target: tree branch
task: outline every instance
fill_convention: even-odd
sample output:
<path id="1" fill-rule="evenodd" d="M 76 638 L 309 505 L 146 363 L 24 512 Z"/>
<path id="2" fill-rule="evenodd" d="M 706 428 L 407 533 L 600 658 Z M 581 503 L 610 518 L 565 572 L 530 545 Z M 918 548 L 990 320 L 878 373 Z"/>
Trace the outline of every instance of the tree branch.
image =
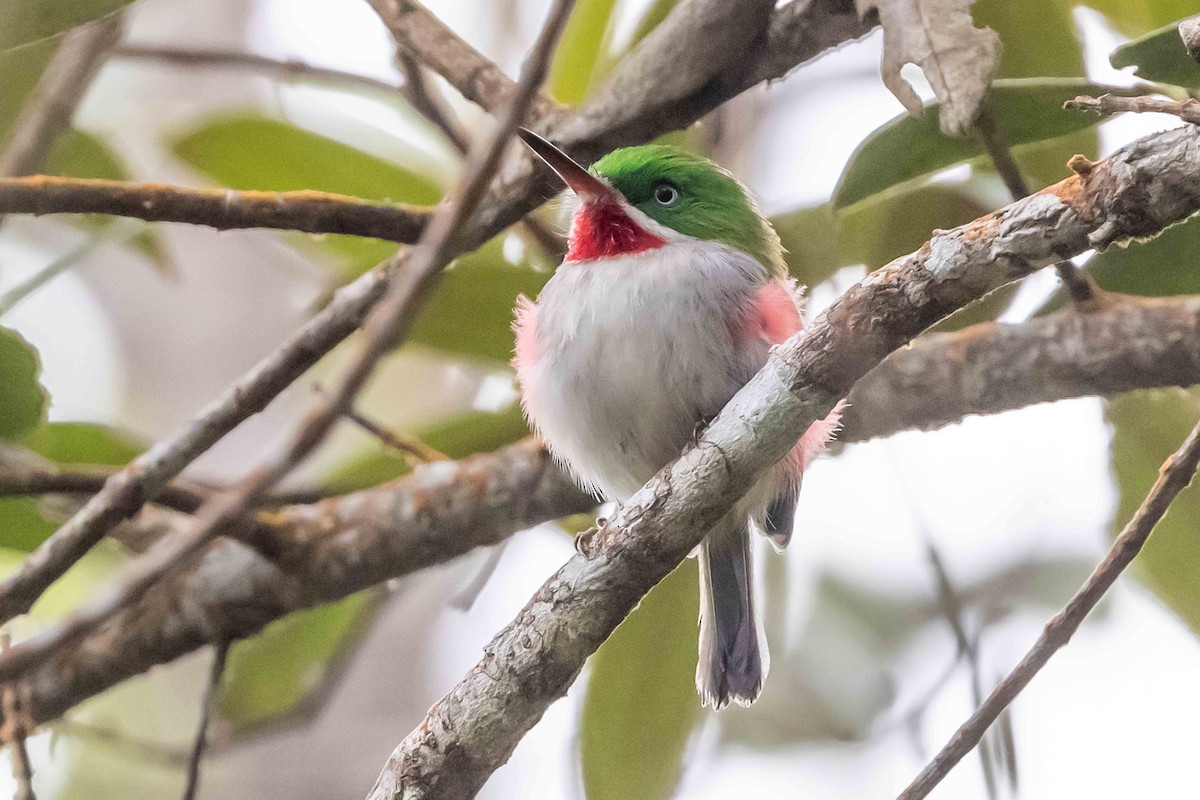
<path id="1" fill-rule="evenodd" d="M 428 208 L 404 204 L 377 202 L 349 196 L 308 190 L 279 192 L 194 189 L 155 183 L 132 183 L 108 180 L 37 176 L 0 179 L 0 214 L 18 213 L 38 215 L 68 213 L 95 213 L 129 217 L 150 221 L 178 222 L 221 229 L 270 228 L 304 232 L 346 234 L 403 243 L 416 242 L 432 210 Z"/>
<path id="2" fill-rule="evenodd" d="M 1157 480 L 1137 511 L 1114 542 L 1106 556 L 1062 610 L 1049 621 L 1035 643 L 1021 660 L 919 775 L 899 796 L 898 800 L 919 800 L 927 796 L 962 758 L 977 745 L 987 730 L 1057 651 L 1066 645 L 1090 612 L 1141 550 L 1154 527 L 1166 512 L 1174 498 L 1191 482 L 1200 462 L 1200 424 L 1196 425 L 1180 448 L 1163 463 Z"/>
<path id="3" fill-rule="evenodd" d="M 386 275 L 404 268 L 403 255 L 341 289 L 327 307 L 178 431 L 112 477 L 103 490 L 31 555 L 16 572 L 0 584 L 0 622 L 26 611 L 42 591 L 121 520 L 133 514 L 180 471 L 240 423 L 260 410 L 285 388 L 356 329 L 382 293 Z M 745 52 L 745 72 L 703 87 L 693 102 L 681 102 L 668 111 L 654 107 L 643 93 L 637 99 L 649 119 L 641 125 L 612 127 L 602 115 L 587 124 L 571 124 L 571 145 L 596 156 L 614 148 L 643 141 L 670 129 L 686 126 L 708 110 L 757 82 L 777 78 L 799 63 L 816 56 L 845 33 L 861 36 L 870 26 L 859 21 L 850 0 L 815 0 L 794 12 L 795 2 L 776 13 L 768 30 L 767 42 Z M 493 185 L 487 199 L 463 232 L 471 245 L 482 243 L 530 211 L 552 193 L 547 173 L 541 172 L 542 180 L 534 180 L 534 165 L 525 155 Z M 660 62 L 661 71 L 675 68 L 665 57 Z"/>
<path id="4" fill-rule="evenodd" d="M 416 0 L 368 0 L 402 51 L 440 75 L 465 98 L 489 112 L 494 112 L 508 104 L 516 92 L 516 83 L 494 64 L 447 27 Z M 556 104 L 546 96 L 538 96 L 530 112 L 535 117 L 542 117 L 556 109 Z"/>
<path id="5" fill-rule="evenodd" d="M 236 50 L 170 47 L 126 44 L 113 49 L 112 56 L 119 59 L 139 61 L 185 68 L 239 69 L 257 72 L 287 81 L 313 81 L 355 90 L 368 90 L 388 96 L 399 95 L 404 90 L 403 86 L 356 73 L 312 65 L 296 59 L 279 59 Z"/>
<path id="6" fill-rule="evenodd" d="M 200 563 L 169 579 L 111 623 L 21 679 L 36 690 L 30 710 L 35 721 L 47 721 L 84 699 L 155 664 L 166 663 L 209 642 L 250 636 L 274 619 L 452 559 L 474 549 L 499 543 L 520 529 L 593 508 L 596 501 L 578 491 L 535 441 L 529 439 L 493 453 L 419 468 L 411 475 L 369 490 L 313 504 L 284 508 L 254 524 L 229 532 L 252 546 L 223 539 L 211 546 Z M 994 413 L 1035 403 L 1093 394 L 1107 395 L 1142 388 L 1200 384 L 1200 297 L 1149 299 L 1107 295 L 1104 309 L 1084 312 L 1074 306 L 1022 325 L 981 324 L 958 332 L 926 336 L 889 357 L 855 385 L 840 441 L 860 441 L 913 427 L 930 428 L 961 420 L 965 415 Z"/>
<path id="7" fill-rule="evenodd" d="M 986 293 L 1063 258 L 1121 239 L 1149 235 L 1200 210 L 1200 132 L 1186 127 L 1142 139 L 1093 167 L 1085 179 L 1077 175 L 965 226 L 937 233 L 925 247 L 876 271 L 846 293 L 805 331 L 774 350 L 765 367 L 736 395 L 691 448 L 655 476 L 597 531 L 586 548 L 549 579 L 518 615 L 486 648 L 484 658 L 426 714 L 424 721 L 394 750 L 369 796 L 374 800 L 389 798 L 471 798 L 552 703 L 565 694 L 586 661 L 651 587 L 667 575 L 766 469 L 783 458 L 811 423 L 824 417 L 867 371 L 929 326 Z"/>
<path id="8" fill-rule="evenodd" d="M 1079 96 L 1063 104 L 1065 109 L 1091 112 L 1104 116 L 1130 112 L 1137 113 L 1162 113 L 1172 115 L 1192 124 L 1200 124 L 1200 101 L 1193 99 L 1174 101 L 1147 96 L 1121 96 L 1110 94 L 1105 94 L 1097 98 L 1086 96 Z"/>

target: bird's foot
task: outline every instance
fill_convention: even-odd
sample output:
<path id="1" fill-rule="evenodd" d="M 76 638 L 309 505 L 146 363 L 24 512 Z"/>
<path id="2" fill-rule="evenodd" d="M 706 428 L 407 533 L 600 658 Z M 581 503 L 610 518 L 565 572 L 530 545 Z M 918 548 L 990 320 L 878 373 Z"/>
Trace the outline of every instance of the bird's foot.
<path id="1" fill-rule="evenodd" d="M 578 554 L 588 559 L 593 558 L 595 554 L 596 540 L 596 535 L 607 522 L 606 518 L 601 517 L 596 519 L 596 525 L 589 528 L 576 535 L 574 542 L 575 549 Z"/>

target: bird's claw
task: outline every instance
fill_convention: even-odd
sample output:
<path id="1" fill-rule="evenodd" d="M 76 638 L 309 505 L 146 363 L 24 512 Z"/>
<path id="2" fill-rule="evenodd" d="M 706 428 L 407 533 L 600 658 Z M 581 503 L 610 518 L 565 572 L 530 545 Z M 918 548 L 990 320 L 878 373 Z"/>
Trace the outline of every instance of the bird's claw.
<path id="1" fill-rule="evenodd" d="M 607 521 L 605 518 L 598 518 L 595 525 L 588 529 L 576 535 L 574 542 L 575 549 L 578 554 L 590 560 L 595 554 L 596 536 Z"/>

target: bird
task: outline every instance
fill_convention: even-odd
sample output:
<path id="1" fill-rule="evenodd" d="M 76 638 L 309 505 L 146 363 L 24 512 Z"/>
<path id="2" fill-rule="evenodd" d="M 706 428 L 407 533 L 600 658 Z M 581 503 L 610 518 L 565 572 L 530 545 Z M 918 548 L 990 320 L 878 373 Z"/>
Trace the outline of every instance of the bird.
<path id="1" fill-rule="evenodd" d="M 532 429 L 581 486 L 607 501 L 623 502 L 685 449 L 697 433 L 766 362 L 771 348 L 803 329 L 801 289 L 788 276 L 781 240 L 747 188 L 728 171 L 710 160 L 669 145 L 653 144 L 616 149 L 585 168 L 539 134 L 520 128 L 518 136 L 572 191 L 566 255 L 535 301 L 519 296 L 514 313 L 515 369 L 522 406 Z M 721 710 L 731 701 L 747 707 L 758 698 L 770 664 L 754 587 L 750 530 L 763 532 L 779 552 L 790 542 L 803 472 L 837 432 L 840 407 L 810 427 L 787 457 L 761 479 L 705 536 L 697 550 L 700 570 L 700 618 L 696 684 L 702 705 Z"/>

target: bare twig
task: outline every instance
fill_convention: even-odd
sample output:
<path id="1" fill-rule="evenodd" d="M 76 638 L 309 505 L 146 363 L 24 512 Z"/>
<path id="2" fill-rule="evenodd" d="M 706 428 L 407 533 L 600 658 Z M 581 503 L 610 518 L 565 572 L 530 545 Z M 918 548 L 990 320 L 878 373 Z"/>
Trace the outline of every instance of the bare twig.
<path id="1" fill-rule="evenodd" d="M 1157 231 L 1200 211 L 1200 131 L 1185 126 L 1135 142 L 1094 167 L 1085 180 L 1076 175 L 965 226 L 936 233 L 921 250 L 891 262 L 849 290 L 805 331 L 774 349 L 766 365 L 737 394 L 690 448 L 641 488 L 592 537 L 587 547 L 556 572 L 484 650 L 483 659 L 429 711 L 423 721 L 393 752 L 371 794 L 371 800 L 472 797 L 552 703 L 566 693 L 587 660 L 652 586 L 672 571 L 764 471 L 784 457 L 813 422 L 826 416 L 868 370 L 929 326 L 986 293 L 1074 253 Z"/>
<path id="2" fill-rule="evenodd" d="M 102 489 L 107 478 L 113 473 L 109 470 L 79 471 L 58 471 L 38 469 L 22 470 L 0 469 L 0 497 L 13 497 L 48 494 L 94 494 Z M 159 504 L 186 513 L 192 513 L 202 504 L 206 493 L 193 486 L 176 483 L 163 488 L 154 501 Z"/>
<path id="3" fill-rule="evenodd" d="M 0 698 L 4 716 L 4 725 L 0 737 L 0 741 L 11 745 L 13 772 L 18 784 L 13 800 L 36 800 L 36 794 L 32 786 L 33 774 L 32 765 L 25 742 L 27 735 L 33 730 L 33 725 L 27 723 L 28 715 L 21 709 L 18 697 L 18 687 L 7 683 L 0 690 Z M 5 631 L 0 633 L 0 653 L 7 651 L 11 644 L 10 634 Z"/>
<path id="4" fill-rule="evenodd" d="M 396 54 L 396 63 L 405 79 L 402 94 L 412 107 L 439 130 L 451 145 L 462 155 L 466 155 L 469 149 L 469 140 L 465 131 L 444 99 L 428 82 L 424 67 L 420 64 L 410 51 L 400 48 Z"/>
<path id="5" fill-rule="evenodd" d="M 204 697 L 196 735 L 187 766 L 185 789 L 182 795 L 183 800 L 194 800 L 198 795 L 201 766 L 209 741 L 209 730 L 212 718 L 216 712 L 220 689 L 224 674 L 230 645 L 226 640 L 215 644 L 212 664 L 210 670 L 209 680 Z"/>
<path id="6" fill-rule="evenodd" d="M 975 127 L 993 164 L 1013 199 L 1019 199 L 1030 194 L 1031 190 L 1012 153 L 1003 126 L 996 118 L 991 106 L 985 101 L 976 119 Z M 1055 269 L 1073 302 L 1081 303 L 1093 300 L 1097 292 L 1088 276 L 1067 259 L 1055 264 Z"/>
<path id="7" fill-rule="evenodd" d="M 357 328 L 382 293 L 386 274 L 404 269 L 402 256 L 370 272 L 338 292 L 326 308 L 183 427 L 112 478 L 95 498 L 35 551 L 14 574 L 0 584 L 0 621 L 27 610 L 40 593 L 115 525 L 133 513 L 174 476 L 238 424 L 254 414 Z M 783 6 L 773 17 L 765 41 L 745 50 L 740 70 L 728 70 L 699 89 L 695 95 L 662 108 L 654 102 L 652 80 L 619 103 L 620 121 L 598 104 L 589 119 L 566 118 L 554 126 L 564 132 L 558 140 L 579 154 L 597 156 L 619 146 L 635 143 L 688 124 L 732 96 L 757 83 L 781 77 L 798 64 L 870 30 L 874 22 L 861 22 L 850 0 L 817 0 Z M 534 164 L 527 158 L 504 180 L 494 186 L 490 197 L 464 234 L 473 246 L 483 242 L 543 202 L 548 184 L 534 178 Z M 642 47 L 659 52 L 659 67 L 651 75 L 675 68 L 670 41 L 653 45 L 644 41 Z M 639 123 L 629 119 L 639 106 L 645 115 Z"/>
<path id="8" fill-rule="evenodd" d="M 496 66 L 443 24 L 417 0 L 368 0 L 402 51 L 441 76 L 465 98 L 489 112 L 495 112 L 509 104 L 518 86 Z M 556 107 L 548 97 L 539 96 L 530 108 L 535 117 L 543 117 Z"/>
<path id="9" fill-rule="evenodd" d="M 501 162 L 502 154 L 514 129 L 524 117 L 546 75 L 550 56 L 575 0 L 556 0 L 531 54 L 510 105 L 503 110 L 494 132 L 472 153 L 457 191 L 433 216 L 411 256 L 407 271 L 395 274 L 378 306 L 370 313 L 365 324 L 363 345 L 328 395 L 321 397 L 279 456 L 256 469 L 236 487 L 209 500 L 197 511 L 194 525 L 182 535 L 144 556 L 127 582 L 101 602 L 70 615 L 61 624 L 0 655 L 0 674 L 11 676 L 49 658 L 63 644 L 74 641 L 138 600 L 153 584 L 197 554 L 216 536 L 246 514 L 249 508 L 318 447 L 370 377 L 376 363 L 410 330 L 414 313 L 428 297 L 442 269 L 463 247 L 456 234 L 478 205 Z"/>
<path id="10" fill-rule="evenodd" d="M 383 426 L 353 409 L 349 409 L 344 412 L 344 416 L 391 448 L 410 457 L 419 463 L 448 460 L 446 455 L 433 448 L 418 438 L 402 434 Z"/>
<path id="11" fill-rule="evenodd" d="M 221 230 L 252 228 L 272 228 L 314 233 L 340 233 L 406 243 L 415 242 L 431 213 L 427 207 L 371 201 L 349 196 L 308 190 L 279 192 L 196 189 L 153 183 L 39 176 L 0 179 L 0 214 L 18 213 L 38 215 L 68 213 L 98 213 L 154 221 L 176 222 L 206 226 Z"/>
<path id="12" fill-rule="evenodd" d="M 974 638 L 967 630 L 961 599 L 951 580 L 940 553 L 933 539 L 926 533 L 924 541 L 927 558 L 934 576 L 939 606 L 955 637 L 960 655 L 965 657 L 970 675 L 971 696 L 975 705 L 981 704 L 983 697 L 981 667 L 978 646 L 978 638 L 982 633 L 981 629 Z M 993 753 L 984 746 L 979 752 L 982 771 L 988 798 L 996 800 L 998 794 Z"/>
<path id="13" fill-rule="evenodd" d="M 323 83 L 353 90 L 367 90 L 387 96 L 395 96 L 403 90 L 402 86 L 360 74 L 312 65 L 297 59 L 278 59 L 236 50 L 124 44 L 114 48 L 111 55 L 115 58 L 147 62 L 185 68 L 236 69 L 251 71 L 288 81 L 306 81 Z"/>
<path id="14" fill-rule="evenodd" d="M 71 32 L 65 37 L 14 125 L 11 138 L 0 153 L 0 176 L 7 177 L 23 175 L 40 171 L 45 165 L 46 158 L 58 137 L 69 127 L 75 109 L 121 34 L 120 15 L 110 15 Z"/>
<path id="15" fill-rule="evenodd" d="M 1175 116 L 1186 122 L 1193 124 L 1200 124 L 1200 101 L 1193 99 L 1174 101 L 1148 96 L 1120 96 L 1112 94 L 1105 94 L 1097 98 L 1086 96 L 1079 96 L 1063 104 L 1065 109 L 1096 113 L 1102 116 L 1108 116 L 1121 113 L 1162 113 Z"/>
<path id="16" fill-rule="evenodd" d="M 1090 612 L 1140 551 L 1154 527 L 1166 512 L 1172 501 L 1191 481 L 1200 462 L 1200 424 L 1197 424 L 1180 448 L 1160 467 L 1159 477 L 1137 511 L 1114 542 L 1105 558 L 1062 610 L 1048 622 L 1035 644 L 912 783 L 899 796 L 899 800 L 918 800 L 925 797 L 980 740 L 991 725 L 1059 649 L 1066 645 Z"/>

